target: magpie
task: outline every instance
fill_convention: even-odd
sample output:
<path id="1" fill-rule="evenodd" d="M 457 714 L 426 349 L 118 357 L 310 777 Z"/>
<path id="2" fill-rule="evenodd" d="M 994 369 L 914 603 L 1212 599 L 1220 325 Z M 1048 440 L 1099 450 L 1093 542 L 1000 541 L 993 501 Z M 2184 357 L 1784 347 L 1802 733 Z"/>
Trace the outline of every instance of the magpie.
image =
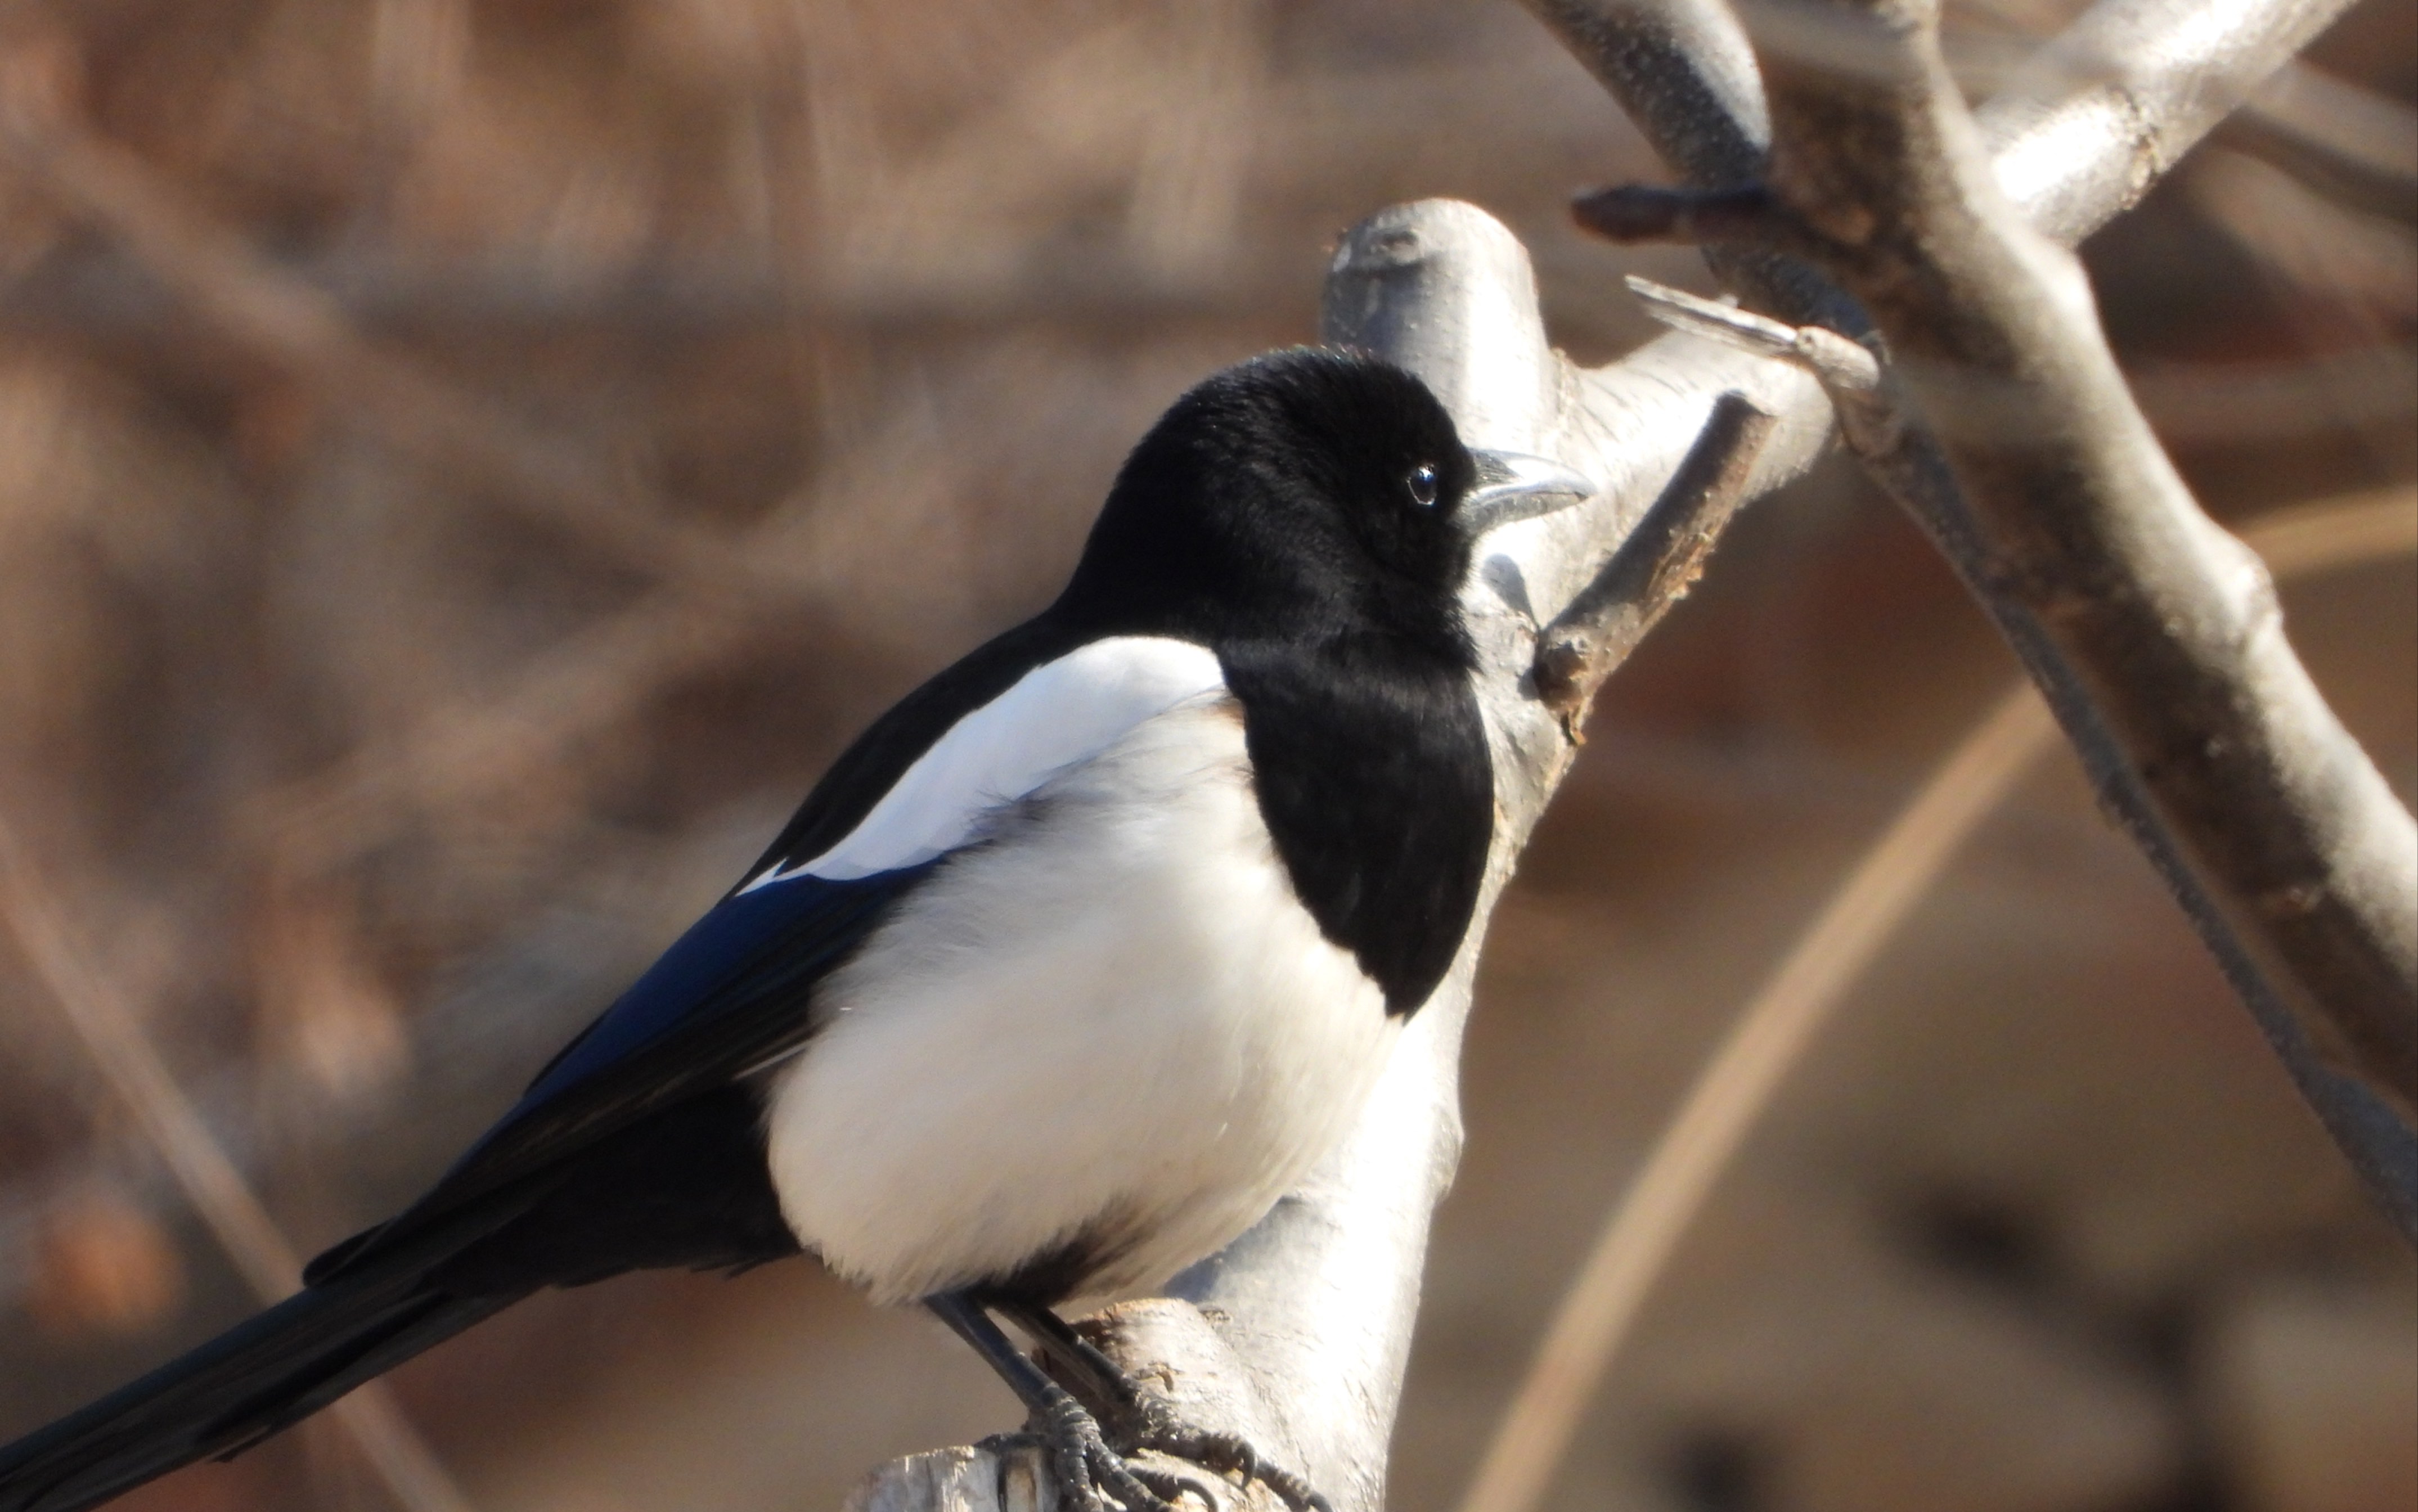
<path id="1" fill-rule="evenodd" d="M 1365 354 L 1301 347 L 1241 362 L 1186 392 L 1125 460 L 1060 597 L 909 694 L 847 748 L 745 877 L 538 1074 L 522 1098 L 409 1208 L 314 1260 L 300 1292 L 137 1382 L 0 1451 L 0 1512 L 75 1512 L 202 1457 L 230 1457 L 530 1293 L 658 1266 L 733 1271 L 807 1252 L 882 1303 L 926 1305 L 976 1349 L 1026 1403 L 1070 1506 L 1165 1512 L 1183 1486 L 1124 1458 L 1147 1446 L 1262 1479 L 1299 1508 L 1324 1504 L 1298 1477 L 1159 1413 L 1054 1310 L 1067 1301 L 1145 1293 L 1243 1233 L 1341 1138 L 1409 1018 L 1442 981 L 1471 922 L 1492 837 L 1493 777 L 1460 599 L 1481 534 L 1585 497 L 1586 481 L 1539 458 L 1470 451 L 1417 377 Z M 1079 1399 L 1009 1342 L 1002 1317 L 1086 1392 Z"/>

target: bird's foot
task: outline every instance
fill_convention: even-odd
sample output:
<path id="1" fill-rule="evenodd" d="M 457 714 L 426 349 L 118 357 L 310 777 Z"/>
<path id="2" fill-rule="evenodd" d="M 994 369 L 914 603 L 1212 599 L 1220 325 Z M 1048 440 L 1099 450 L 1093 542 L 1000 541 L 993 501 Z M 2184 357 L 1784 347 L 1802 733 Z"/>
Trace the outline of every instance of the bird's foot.
<path id="1" fill-rule="evenodd" d="M 1248 1442 L 1234 1434 L 1206 1430 L 1185 1421 L 1160 1397 L 1143 1389 L 1123 1367 L 1061 1319 L 1044 1308 L 1017 1308 L 1015 1314 L 1043 1346 L 1044 1352 L 1070 1370 L 1111 1415 L 1122 1440 L 1134 1451 L 1150 1451 L 1231 1476 L 1245 1488 L 1255 1481 L 1266 1487 L 1293 1512 L 1333 1512 L 1331 1504 L 1296 1474 L 1265 1460 Z"/>
<path id="2" fill-rule="evenodd" d="M 1026 1329 L 1082 1397 L 1014 1349 L 986 1311 L 987 1304 L 974 1292 L 957 1291 L 926 1298 L 926 1306 L 975 1348 L 1027 1405 L 1029 1437 L 1046 1446 L 1064 1505 L 1071 1512 L 1188 1512 L 1179 1502 L 1195 1502 L 1206 1512 L 1232 1504 L 1234 1491 L 1259 1482 L 1294 1512 L 1332 1512 L 1331 1504 L 1296 1474 L 1265 1461 L 1241 1436 L 1201 1429 L 1181 1418 L 1165 1399 L 1142 1388 L 1124 1368 L 1047 1307 L 1003 1299 L 995 1304 Z M 1146 1453 L 1234 1480 L 1212 1482 L 1133 1461 L 1128 1456 Z"/>
<path id="3" fill-rule="evenodd" d="M 1196 1500 L 1203 1512 L 1217 1512 L 1218 1504 L 1208 1487 L 1192 1478 L 1132 1463 L 1110 1443 L 1097 1419 L 1070 1393 L 1056 1387 L 1034 1412 L 1029 1430 L 1046 1445 L 1064 1505 L 1075 1512 L 1184 1512 L 1178 1502 L 1187 1496 Z"/>
<path id="4" fill-rule="evenodd" d="M 1153 1451 L 1235 1477 L 1244 1487 L 1255 1482 L 1264 1486 L 1294 1512 L 1334 1512 L 1331 1504 L 1296 1474 L 1263 1459 L 1250 1443 L 1235 1435 L 1201 1429 L 1186 1423 L 1161 1405 L 1145 1399 L 1140 1412 L 1141 1419 L 1131 1435 L 1134 1449 Z"/>

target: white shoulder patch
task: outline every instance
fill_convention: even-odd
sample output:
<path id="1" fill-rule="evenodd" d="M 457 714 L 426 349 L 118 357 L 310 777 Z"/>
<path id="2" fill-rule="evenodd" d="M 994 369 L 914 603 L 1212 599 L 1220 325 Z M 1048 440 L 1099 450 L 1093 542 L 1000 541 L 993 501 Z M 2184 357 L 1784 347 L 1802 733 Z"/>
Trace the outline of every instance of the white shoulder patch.
<path id="1" fill-rule="evenodd" d="M 828 850 L 793 867 L 770 869 L 748 882 L 742 893 L 801 876 L 846 881 L 928 862 L 970 840 L 985 815 L 1032 793 L 1053 776 L 1103 752 L 1136 726 L 1197 696 L 1224 690 L 1221 669 L 1214 651 L 1163 636 L 1124 636 L 1099 640 L 1032 670 L 994 699 L 961 718 L 916 761 L 850 832 Z"/>

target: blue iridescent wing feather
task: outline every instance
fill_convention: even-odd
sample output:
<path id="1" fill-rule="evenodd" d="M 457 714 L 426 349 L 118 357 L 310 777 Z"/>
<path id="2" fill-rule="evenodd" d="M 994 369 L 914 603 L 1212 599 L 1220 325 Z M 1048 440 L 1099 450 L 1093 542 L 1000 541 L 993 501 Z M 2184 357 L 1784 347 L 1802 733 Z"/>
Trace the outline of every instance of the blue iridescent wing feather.
<path id="1" fill-rule="evenodd" d="M 804 876 L 727 897 L 700 918 L 607 1010 L 541 1071 L 520 1101 L 450 1172 L 439 1191 L 476 1171 L 542 1162 L 557 1145 L 586 1140 L 622 1122 L 793 1050 L 807 1038 L 809 1000 L 815 983 L 851 955 L 896 900 L 932 869 L 927 865 L 844 882 Z"/>
<path id="2" fill-rule="evenodd" d="M 462 1157 L 423 1199 L 395 1220 L 314 1262 L 313 1276 L 319 1279 L 443 1216 L 545 1170 L 619 1129 L 694 1094 L 721 1086 L 799 1047 L 809 1037 L 812 989 L 876 929 L 891 906 L 930 872 L 934 863 L 843 882 L 804 876 L 727 897 L 698 920 L 620 997 L 540 1072 L 521 1099 Z"/>

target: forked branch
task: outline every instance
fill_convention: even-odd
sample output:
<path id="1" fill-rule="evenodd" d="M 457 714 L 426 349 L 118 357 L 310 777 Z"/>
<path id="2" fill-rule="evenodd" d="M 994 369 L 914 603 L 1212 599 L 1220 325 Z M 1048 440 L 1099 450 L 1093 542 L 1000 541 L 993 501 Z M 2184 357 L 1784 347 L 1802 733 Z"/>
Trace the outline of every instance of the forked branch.
<path id="1" fill-rule="evenodd" d="M 1762 0 L 1745 18 L 1770 88 L 1771 163 L 1757 182 L 1590 195 L 1582 217 L 1598 230 L 1659 238 L 1692 234 L 1809 259 L 1860 304 L 1895 358 L 1880 394 L 1917 422 L 1887 436 L 1848 434 L 1878 479 L 1922 520 L 2000 624 L 2059 714 L 2106 802 L 2154 860 L 2331 1131 L 2403 1228 L 2418 1232 L 2418 827 L 2328 708 L 2289 649 L 2264 569 L 2201 512 L 2134 405 L 2104 343 L 2079 264 L 2028 222 L 2001 177 L 2059 230 L 2089 229 L 2096 210 L 2035 183 L 2042 130 L 2098 117 L 2032 103 L 1999 111 L 2015 148 L 1994 161 L 1941 57 L 1932 0 Z M 2147 127 L 2122 160 L 2170 160 L 2189 131 Z M 2043 67 L 2078 77 L 2078 44 L 2058 43 Z M 2280 29 L 2305 30 L 2309 7 L 2276 6 Z M 2194 123 L 2213 119 L 2202 99 L 2151 87 L 2145 93 L 2189 102 Z M 2095 17 L 2076 30 L 2103 41 L 2125 31 Z M 2105 92 L 2085 78 L 2084 105 Z"/>

